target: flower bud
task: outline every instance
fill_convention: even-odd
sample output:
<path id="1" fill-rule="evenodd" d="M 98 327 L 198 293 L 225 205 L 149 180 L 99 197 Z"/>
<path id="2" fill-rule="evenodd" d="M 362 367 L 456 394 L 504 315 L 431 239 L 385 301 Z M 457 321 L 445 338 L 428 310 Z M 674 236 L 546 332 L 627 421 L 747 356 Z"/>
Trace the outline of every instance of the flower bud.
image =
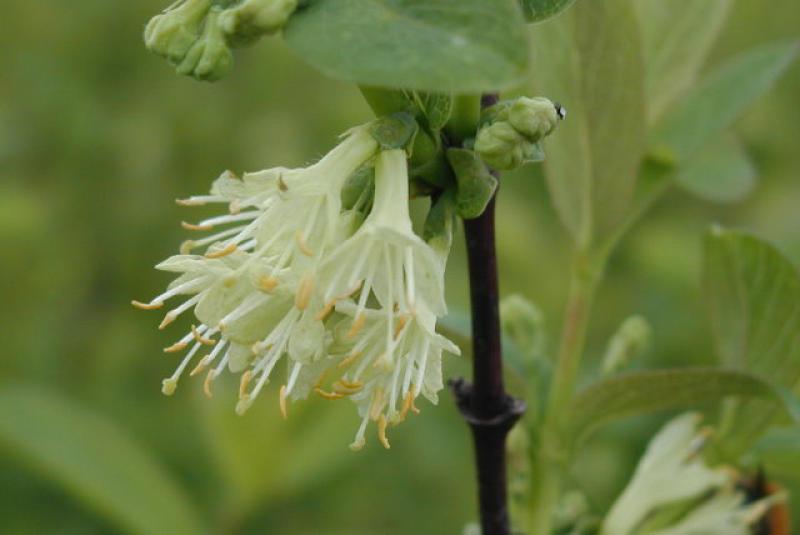
<path id="1" fill-rule="evenodd" d="M 246 0 L 238 6 L 225 10 L 220 17 L 220 25 L 227 36 L 232 46 L 241 46 L 250 44 L 261 36 L 277 33 L 286 23 L 297 7 L 297 0 Z"/>
<path id="2" fill-rule="evenodd" d="M 146 26 L 144 37 L 146 48 L 174 63 L 178 63 L 182 61 L 199 37 L 202 24 L 210 8 L 210 0 L 187 0 L 174 7 L 169 8 L 162 13 L 152 18 Z"/>
<path id="3" fill-rule="evenodd" d="M 475 142 L 475 150 L 487 165 L 498 170 L 511 170 L 523 164 L 528 142 L 524 136 L 519 133 L 506 121 L 500 121 L 485 127 L 479 131 Z"/>
<path id="4" fill-rule="evenodd" d="M 623 368 L 632 360 L 642 355 L 647 349 L 651 341 L 652 330 L 646 319 L 638 315 L 634 315 L 624 320 L 615 334 L 610 340 L 606 351 L 603 363 L 603 373 L 608 374 L 615 373 Z"/>
<path id="5" fill-rule="evenodd" d="M 547 98 L 539 97 L 533 98 L 519 97 L 508 109 L 508 121 L 515 130 L 524 136 L 531 142 L 539 141 L 548 135 L 554 130 L 561 119 L 557 106 Z"/>
<path id="6" fill-rule="evenodd" d="M 233 57 L 219 24 L 221 9 L 214 7 L 207 17 L 205 26 L 202 36 L 195 41 L 182 60 L 177 65 L 176 71 L 180 74 L 190 75 L 200 80 L 212 81 L 220 79 L 229 71 L 233 64 Z"/>

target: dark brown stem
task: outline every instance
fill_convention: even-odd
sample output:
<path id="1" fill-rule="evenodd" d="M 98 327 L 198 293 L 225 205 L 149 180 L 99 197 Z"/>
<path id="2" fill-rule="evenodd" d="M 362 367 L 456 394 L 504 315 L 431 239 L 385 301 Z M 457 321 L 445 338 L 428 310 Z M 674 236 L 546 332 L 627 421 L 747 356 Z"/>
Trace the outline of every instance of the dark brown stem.
<path id="1" fill-rule="evenodd" d="M 507 502 L 506 464 L 505 445 L 507 434 L 525 410 L 525 403 L 511 397 L 504 391 L 503 372 L 494 217 L 495 201 L 493 197 L 482 215 L 475 219 L 464 221 L 469 268 L 473 349 L 473 385 L 460 378 L 450 383 L 460 411 L 469 424 L 473 435 L 477 468 L 480 519 L 483 535 L 508 535 L 510 531 Z M 482 99 L 482 106 L 487 107 L 497 102 L 497 95 L 485 95 Z"/>

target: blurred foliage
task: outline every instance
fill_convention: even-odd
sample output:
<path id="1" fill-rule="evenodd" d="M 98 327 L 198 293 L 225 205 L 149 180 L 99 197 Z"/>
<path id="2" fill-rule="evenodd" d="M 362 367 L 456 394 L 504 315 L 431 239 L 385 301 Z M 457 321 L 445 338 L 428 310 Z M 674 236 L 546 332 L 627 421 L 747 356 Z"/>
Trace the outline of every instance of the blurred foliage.
<path id="1" fill-rule="evenodd" d="M 277 39 L 238 53 L 236 70 L 222 83 L 210 86 L 175 76 L 169 66 L 147 53 L 140 38 L 147 19 L 164 6 L 158 1 L 130 2 L 15 0 L 4 6 L 0 26 L 0 268 L 1 321 L 6 330 L 0 363 L 0 400 L 5 424 L 9 410 L 30 423 L 27 437 L 0 436 L 0 511 L 6 533 L 147 531 L 148 524 L 129 521 L 136 493 L 151 480 L 148 501 L 166 492 L 183 502 L 195 522 L 216 533 L 451 533 L 476 515 L 469 434 L 448 396 L 394 433 L 389 453 L 373 447 L 354 455 L 345 447 L 357 423 L 350 406 L 314 400 L 294 410 L 286 423 L 278 418 L 277 392 L 272 391 L 243 419 L 233 415 L 235 384 L 221 385 L 212 401 L 203 398 L 198 383 L 186 381 L 172 400 L 160 395 L 160 382 L 176 364 L 159 350 L 174 340 L 155 329 L 155 318 L 129 308 L 129 299 L 147 297 L 166 280 L 148 267 L 177 249 L 183 234 L 177 223 L 186 216 L 170 199 L 205 191 L 218 172 L 305 163 L 322 153 L 344 129 L 371 116 L 356 88 L 329 80 L 298 61 Z M 632 312 L 646 316 L 653 326 L 653 347 L 633 368 L 712 363 L 714 353 L 700 289 L 701 240 L 709 221 L 748 229 L 775 242 L 796 265 L 800 260 L 800 238 L 797 202 L 800 197 L 800 105 L 800 66 L 795 65 L 768 96 L 762 99 L 734 128 L 761 179 L 748 199 L 720 207 L 673 191 L 629 236 L 612 259 L 598 301 L 589 341 L 589 370 L 600 368 L 606 340 Z M 548 201 L 540 169 L 530 165 L 504 178 L 497 212 L 502 293 L 520 293 L 536 302 L 550 326 L 556 327 L 563 302 L 569 241 Z M 602 430 L 582 447 L 577 473 L 593 507 L 606 507 L 623 485 L 649 436 L 664 418 L 660 415 L 626 420 Z M 767 10 L 757 2 L 737 2 L 704 71 L 755 45 L 799 34 L 800 8 L 794 0 L 775 0 Z M 45 443 L 63 436 L 97 467 L 112 465 L 99 482 L 103 494 L 66 482 L 63 449 Z M 458 239 L 448 272 L 448 301 L 457 316 L 468 303 L 463 247 Z M 792 487 L 795 518 L 800 518 L 800 472 L 796 456 L 776 457 L 774 477 Z M 446 376 L 464 374 L 467 359 L 446 361 Z M 158 510 L 146 506 L 139 514 L 157 520 Z M 21 439 L 38 445 L 18 456 Z M 112 446 L 117 457 L 91 454 Z"/>

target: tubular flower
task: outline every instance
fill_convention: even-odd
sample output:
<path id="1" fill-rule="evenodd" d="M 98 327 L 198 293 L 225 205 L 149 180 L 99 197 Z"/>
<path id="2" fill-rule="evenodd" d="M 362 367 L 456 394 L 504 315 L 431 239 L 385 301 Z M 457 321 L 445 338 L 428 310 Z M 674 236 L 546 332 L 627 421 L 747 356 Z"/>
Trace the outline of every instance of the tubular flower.
<path id="1" fill-rule="evenodd" d="M 364 433 L 369 420 L 377 422 L 380 440 L 387 448 L 386 425 L 401 422 L 420 393 L 433 402 L 441 385 L 441 351 L 458 352 L 457 346 L 435 333 L 436 315 L 444 313 L 443 284 L 444 261 L 412 231 L 408 210 L 408 179 L 404 150 L 381 151 L 366 125 L 349 131 L 341 143 L 315 164 L 303 169 L 275 168 L 243 175 L 242 180 L 227 171 L 213 183 L 210 194 L 177 201 L 183 206 L 226 204 L 230 213 L 183 225 L 186 229 L 209 234 L 182 244 L 180 253 L 155 266 L 178 276 L 165 291 L 146 303 L 134 301 L 134 306 L 145 310 L 162 309 L 168 300 L 180 297 L 184 300 L 167 312 L 159 328 L 163 329 L 191 310 L 197 321 L 186 334 L 164 351 L 186 353 L 173 374 L 163 381 L 162 392 L 172 396 L 182 375 L 205 373 L 204 391 L 210 398 L 212 382 L 226 369 L 240 374 L 238 413 L 246 411 L 270 380 L 278 363 L 284 359 L 288 373 L 279 395 L 280 409 L 286 417 L 288 400 L 303 399 L 312 391 L 327 399 L 352 398 L 363 420 L 353 446 L 355 450 L 364 445 Z M 363 221 L 363 202 L 350 210 L 342 209 L 342 192 L 347 179 L 366 166 L 375 166 L 375 197 L 369 215 Z"/>

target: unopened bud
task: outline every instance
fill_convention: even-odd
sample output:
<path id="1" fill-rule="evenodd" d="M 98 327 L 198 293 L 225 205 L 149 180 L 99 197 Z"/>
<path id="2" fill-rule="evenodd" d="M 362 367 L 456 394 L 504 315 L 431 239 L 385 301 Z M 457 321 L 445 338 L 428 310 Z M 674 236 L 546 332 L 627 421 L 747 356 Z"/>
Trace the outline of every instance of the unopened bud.
<path id="1" fill-rule="evenodd" d="M 629 362 L 643 354 L 649 346 L 652 334 L 652 329 L 645 318 L 635 315 L 624 320 L 615 334 L 610 340 L 605 355 L 603 363 L 603 373 L 608 374 L 614 373 L 625 367 Z"/>
<path id="2" fill-rule="evenodd" d="M 225 10 L 220 18 L 220 25 L 227 36 L 232 46 L 242 46 L 250 44 L 263 35 L 268 35 L 276 33 L 281 30 L 297 7 L 297 0 L 246 0 L 238 6 Z"/>
<path id="3" fill-rule="evenodd" d="M 555 104 L 548 99 L 543 97 L 530 98 L 519 97 L 508 110 L 508 120 L 511 126 L 530 141 L 536 143 L 554 131 L 561 118 Z"/>
<path id="4" fill-rule="evenodd" d="M 196 40 L 176 69 L 179 74 L 190 75 L 200 80 L 214 81 L 220 79 L 229 71 L 233 64 L 233 57 L 219 24 L 221 9 L 214 7 L 208 15 L 202 36 Z"/>
<path id="5" fill-rule="evenodd" d="M 517 131 L 507 121 L 500 121 L 482 128 L 477 135 L 475 143 L 475 150 L 487 165 L 495 169 L 504 171 L 513 169 L 524 163 L 527 141 L 525 137 Z"/>
<path id="6" fill-rule="evenodd" d="M 182 61 L 199 37 L 202 24 L 210 8 L 211 0 L 186 0 L 154 17 L 147 24 L 144 35 L 145 44 L 148 49 L 174 63 L 178 63 Z"/>

